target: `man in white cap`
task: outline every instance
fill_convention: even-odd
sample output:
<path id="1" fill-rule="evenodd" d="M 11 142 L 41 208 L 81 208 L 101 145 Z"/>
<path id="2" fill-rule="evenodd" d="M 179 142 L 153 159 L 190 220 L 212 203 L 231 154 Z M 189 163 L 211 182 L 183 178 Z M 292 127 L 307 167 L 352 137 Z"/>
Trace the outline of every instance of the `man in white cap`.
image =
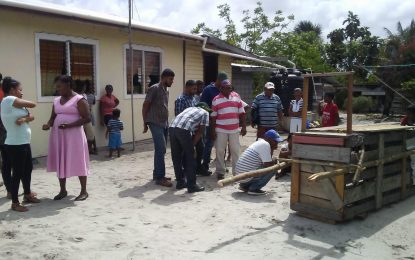
<path id="1" fill-rule="evenodd" d="M 264 92 L 256 96 L 252 104 L 251 116 L 252 122 L 251 124 L 253 128 L 256 124 L 258 126 L 257 133 L 257 138 L 262 138 L 266 131 L 273 129 L 273 130 L 277 130 L 279 122 L 283 119 L 283 114 L 282 112 L 283 108 L 281 100 L 274 92 L 275 88 L 274 83 L 270 82 L 267 82 L 264 87 Z"/>

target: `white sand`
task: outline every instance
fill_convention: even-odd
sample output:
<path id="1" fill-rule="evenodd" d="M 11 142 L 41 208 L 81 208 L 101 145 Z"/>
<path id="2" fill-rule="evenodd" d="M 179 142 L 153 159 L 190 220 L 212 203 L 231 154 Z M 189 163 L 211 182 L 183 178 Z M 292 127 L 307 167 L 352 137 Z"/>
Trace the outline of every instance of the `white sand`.
<path id="1" fill-rule="evenodd" d="M 141 143 L 135 153 L 125 152 L 121 158 L 108 161 L 103 154 L 93 157 L 91 165 L 92 173 L 88 181 L 89 200 L 82 202 L 73 202 L 74 197 L 79 193 L 80 187 L 77 178 L 68 180 L 69 197 L 61 201 L 51 200 L 58 193 L 58 182 L 54 174 L 46 173 L 43 159 L 33 172 L 32 187 L 43 201 L 39 204 L 29 205 L 30 211 L 26 213 L 17 213 L 10 210 L 10 201 L 3 197 L 5 187 L 0 187 L 0 259 L 195 259 L 411 259 L 415 259 L 415 196 L 371 214 L 363 221 L 356 220 L 345 224 L 331 225 L 297 216 L 289 207 L 290 178 L 286 177 L 278 181 L 272 180 L 265 188 L 272 192 L 264 197 L 251 197 L 238 191 L 235 187 L 217 188 L 215 177 L 200 177 L 197 181 L 206 186 L 207 191 L 195 194 L 188 194 L 183 191 L 156 186 L 151 182 L 153 156 L 151 142 Z M 169 151 L 166 158 L 168 176 L 174 177 Z M 252 131 L 242 140 L 245 146 L 255 139 Z"/>

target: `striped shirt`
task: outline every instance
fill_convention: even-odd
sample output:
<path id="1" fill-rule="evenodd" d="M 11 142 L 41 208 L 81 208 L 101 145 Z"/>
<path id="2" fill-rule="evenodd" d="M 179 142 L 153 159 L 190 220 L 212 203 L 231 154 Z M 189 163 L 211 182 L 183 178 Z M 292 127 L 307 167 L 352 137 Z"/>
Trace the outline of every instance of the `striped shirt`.
<path id="1" fill-rule="evenodd" d="M 208 126 L 209 124 L 209 113 L 205 110 L 201 108 L 197 107 L 191 107 L 186 109 L 175 118 L 171 124 L 170 127 L 174 127 L 183 129 L 188 130 L 192 132 L 195 132 L 199 126 L 199 125 Z"/>
<path id="2" fill-rule="evenodd" d="M 110 133 L 120 133 L 121 130 L 123 130 L 123 122 L 118 119 L 110 119 L 108 122 L 107 126 L 109 134 Z"/>
<path id="3" fill-rule="evenodd" d="M 291 100 L 290 105 L 290 106 L 292 110 L 292 112 L 300 112 L 302 110 L 303 104 L 303 100 L 301 97 L 301 99 L 297 101 L 298 100 Z"/>
<path id="4" fill-rule="evenodd" d="M 230 93 L 229 98 L 227 98 L 221 94 L 221 93 L 214 98 L 212 102 L 212 108 L 213 112 L 211 113 L 211 117 L 216 119 L 216 131 L 223 133 L 237 133 L 239 130 L 239 120 L 240 114 L 244 114 L 245 112 L 242 101 L 237 93 L 233 91 Z"/>
<path id="5" fill-rule="evenodd" d="M 271 151 L 271 147 L 269 143 L 263 139 L 260 139 L 249 146 L 242 154 L 236 164 L 235 171 L 236 175 L 244 173 L 262 168 L 264 163 L 272 162 Z M 249 181 L 248 179 L 243 182 Z"/>
<path id="6" fill-rule="evenodd" d="M 179 115 L 182 112 L 187 108 L 192 107 L 196 105 L 196 101 L 194 97 L 194 96 L 183 94 L 182 93 L 175 101 L 175 116 Z"/>
<path id="7" fill-rule="evenodd" d="M 270 97 L 267 97 L 264 93 L 260 93 L 262 94 L 257 95 L 252 104 L 252 108 L 258 110 L 259 124 L 260 126 L 269 127 L 276 127 L 278 124 L 278 112 L 281 112 L 283 110 L 283 106 L 281 100 L 278 96 L 274 94 Z"/>

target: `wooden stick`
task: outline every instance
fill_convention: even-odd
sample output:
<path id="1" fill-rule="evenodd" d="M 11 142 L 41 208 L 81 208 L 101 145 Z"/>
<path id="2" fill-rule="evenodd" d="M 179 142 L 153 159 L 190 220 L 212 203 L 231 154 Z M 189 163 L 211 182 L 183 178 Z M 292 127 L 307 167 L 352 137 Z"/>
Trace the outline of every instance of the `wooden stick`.
<path id="1" fill-rule="evenodd" d="M 342 168 L 331 171 L 316 173 L 308 177 L 308 180 L 311 181 L 317 181 L 335 176 L 342 175 L 343 175 L 349 172 L 349 168 L 347 166 L 346 168 Z"/>
<path id="2" fill-rule="evenodd" d="M 353 178 L 353 183 L 355 186 L 358 182 L 360 178 L 361 172 L 365 169 L 362 165 L 365 153 L 365 149 L 364 144 L 361 149 L 361 152 L 357 167 Z"/>
<path id="3" fill-rule="evenodd" d="M 219 187 L 223 187 L 236 182 L 246 179 L 261 176 L 270 173 L 270 172 L 285 168 L 291 165 L 291 162 L 283 162 L 273 166 L 244 173 L 234 176 L 221 180 L 217 183 Z"/>

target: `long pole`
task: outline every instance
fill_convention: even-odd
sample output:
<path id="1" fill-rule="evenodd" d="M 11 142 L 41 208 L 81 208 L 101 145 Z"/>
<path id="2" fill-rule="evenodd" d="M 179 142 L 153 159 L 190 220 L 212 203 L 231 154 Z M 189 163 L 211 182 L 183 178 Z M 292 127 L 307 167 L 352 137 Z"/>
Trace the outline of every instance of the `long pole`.
<path id="1" fill-rule="evenodd" d="M 132 151 L 136 150 L 135 149 L 135 132 L 134 111 L 134 105 L 133 98 L 134 94 L 133 77 L 134 68 L 133 67 L 133 58 L 132 37 L 131 21 L 132 11 L 132 0 L 129 0 L 129 17 L 128 34 L 129 42 L 130 62 L 130 73 L 131 79 L 130 77 L 131 83 L 130 81 L 131 90 L 130 94 L 131 108 L 131 112 L 132 132 Z"/>

